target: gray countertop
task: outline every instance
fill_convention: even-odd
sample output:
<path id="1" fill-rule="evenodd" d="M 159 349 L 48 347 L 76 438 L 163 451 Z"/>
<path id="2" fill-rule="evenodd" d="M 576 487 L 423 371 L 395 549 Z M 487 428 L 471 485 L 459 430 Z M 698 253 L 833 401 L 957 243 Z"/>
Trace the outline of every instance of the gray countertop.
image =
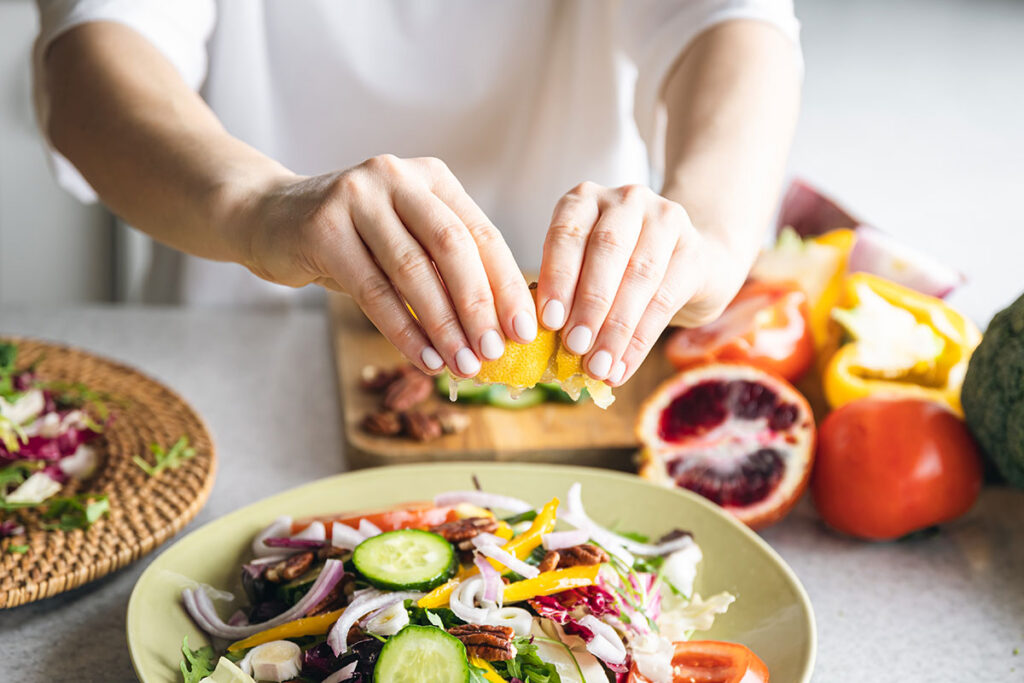
<path id="1" fill-rule="evenodd" d="M 783 522 L 763 535 L 793 567 L 810 594 L 818 621 L 819 645 L 815 682 L 826 683 L 977 681 L 1024 681 L 1024 655 L 1013 654 L 1024 646 L 1024 493 L 991 487 L 970 514 L 935 535 L 898 543 L 864 544 L 826 532 L 806 500 Z M 176 389 L 203 414 L 215 435 L 221 464 L 212 496 L 189 530 L 263 496 L 345 469 L 325 317 L 317 312 L 243 313 L 147 308 L 96 308 L 30 311 L 0 308 L 0 333 L 38 336 L 81 346 L 137 366 Z M 135 581 L 153 554 L 124 570 L 53 599 L 0 612 L 0 681 L 129 681 L 134 678 L 125 642 L 125 608 Z"/>

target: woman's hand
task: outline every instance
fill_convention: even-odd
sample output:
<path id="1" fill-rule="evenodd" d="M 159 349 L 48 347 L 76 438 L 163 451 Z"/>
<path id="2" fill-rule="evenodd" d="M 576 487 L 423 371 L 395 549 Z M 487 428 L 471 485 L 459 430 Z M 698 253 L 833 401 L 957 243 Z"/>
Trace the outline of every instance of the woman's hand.
<path id="1" fill-rule="evenodd" d="M 688 325 L 700 325 L 716 318 L 741 286 L 748 265 L 732 255 L 726 245 L 697 231 L 682 206 L 640 185 L 606 188 L 586 181 L 564 195 L 556 206 L 545 243 L 537 299 L 541 323 L 550 330 L 563 329 L 563 341 L 570 351 L 584 356 L 583 366 L 591 376 L 617 386 L 633 375 L 673 316 Z"/>
<path id="2" fill-rule="evenodd" d="M 481 360 L 501 357 L 506 337 L 525 343 L 535 339 L 537 328 L 535 309 L 527 284 L 501 235 L 442 161 L 431 158 L 401 159 L 384 154 L 343 172 L 308 178 L 283 176 L 242 202 L 242 211 L 231 219 L 239 233 L 248 237 L 248 253 L 242 262 L 263 279 L 296 287 L 312 282 L 350 294 L 387 339 L 420 369 L 433 374 L 446 365 L 457 375 L 468 377 L 477 374 Z"/>

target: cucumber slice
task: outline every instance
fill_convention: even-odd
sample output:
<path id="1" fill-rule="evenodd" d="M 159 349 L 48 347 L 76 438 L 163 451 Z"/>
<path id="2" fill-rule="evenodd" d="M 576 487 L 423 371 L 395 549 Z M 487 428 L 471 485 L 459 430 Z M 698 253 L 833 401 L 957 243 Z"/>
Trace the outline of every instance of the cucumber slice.
<path id="1" fill-rule="evenodd" d="M 470 674 L 466 649 L 461 641 L 437 627 L 409 625 L 387 641 L 381 651 L 374 670 L 374 683 L 468 683 Z"/>
<path id="2" fill-rule="evenodd" d="M 471 379 L 465 379 L 457 381 L 457 401 L 465 403 L 481 403 L 486 401 L 489 387 L 486 385 L 477 385 L 475 381 Z M 447 399 L 449 396 L 449 373 L 446 371 L 438 375 L 436 379 L 436 389 L 439 395 Z"/>
<path id="3" fill-rule="evenodd" d="M 545 401 L 546 397 L 544 390 L 536 388 L 529 388 L 522 390 L 522 392 L 517 398 L 513 398 L 506 386 L 496 384 L 490 386 L 487 401 L 490 405 L 506 409 L 519 409 L 528 408 L 539 404 Z"/>
<path id="4" fill-rule="evenodd" d="M 355 569 L 375 587 L 385 590 L 400 590 L 429 591 L 448 580 L 457 566 L 456 554 L 452 545 L 440 535 L 422 530 L 405 529 L 383 533 L 365 540 L 355 548 L 352 559 Z"/>

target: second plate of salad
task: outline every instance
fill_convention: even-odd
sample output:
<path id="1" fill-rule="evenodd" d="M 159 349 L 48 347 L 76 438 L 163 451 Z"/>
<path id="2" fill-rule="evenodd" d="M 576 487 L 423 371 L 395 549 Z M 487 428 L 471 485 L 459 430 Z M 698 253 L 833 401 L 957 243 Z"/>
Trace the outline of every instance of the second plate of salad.
<path id="1" fill-rule="evenodd" d="M 813 615 L 804 591 L 782 560 L 758 537 L 695 495 L 657 488 L 630 476 L 590 469 L 528 465 L 436 464 L 364 471 L 331 478 L 275 496 L 213 522 L 187 536 L 155 560 L 136 585 L 128 610 L 128 643 L 140 680 L 194 683 L 316 681 L 397 683 L 403 681 L 556 683 L 622 681 L 808 681 L 816 648 Z"/>

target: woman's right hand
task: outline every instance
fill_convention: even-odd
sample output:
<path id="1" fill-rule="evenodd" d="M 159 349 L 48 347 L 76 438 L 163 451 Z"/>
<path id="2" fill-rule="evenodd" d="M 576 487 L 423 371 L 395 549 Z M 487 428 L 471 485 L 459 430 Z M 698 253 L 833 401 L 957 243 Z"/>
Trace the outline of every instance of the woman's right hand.
<path id="1" fill-rule="evenodd" d="M 536 311 L 528 286 L 502 236 L 442 161 L 432 158 L 402 159 L 384 154 L 342 172 L 313 177 L 284 176 L 243 200 L 231 219 L 247 251 L 242 263 L 265 280 L 296 287 L 314 282 L 349 294 L 390 342 L 421 370 L 433 374 L 446 365 L 456 374 L 468 378 L 478 373 L 481 360 L 501 357 L 506 337 L 525 344 L 533 340 L 537 332 Z M 417 313 L 414 318 L 405 302 Z"/>

